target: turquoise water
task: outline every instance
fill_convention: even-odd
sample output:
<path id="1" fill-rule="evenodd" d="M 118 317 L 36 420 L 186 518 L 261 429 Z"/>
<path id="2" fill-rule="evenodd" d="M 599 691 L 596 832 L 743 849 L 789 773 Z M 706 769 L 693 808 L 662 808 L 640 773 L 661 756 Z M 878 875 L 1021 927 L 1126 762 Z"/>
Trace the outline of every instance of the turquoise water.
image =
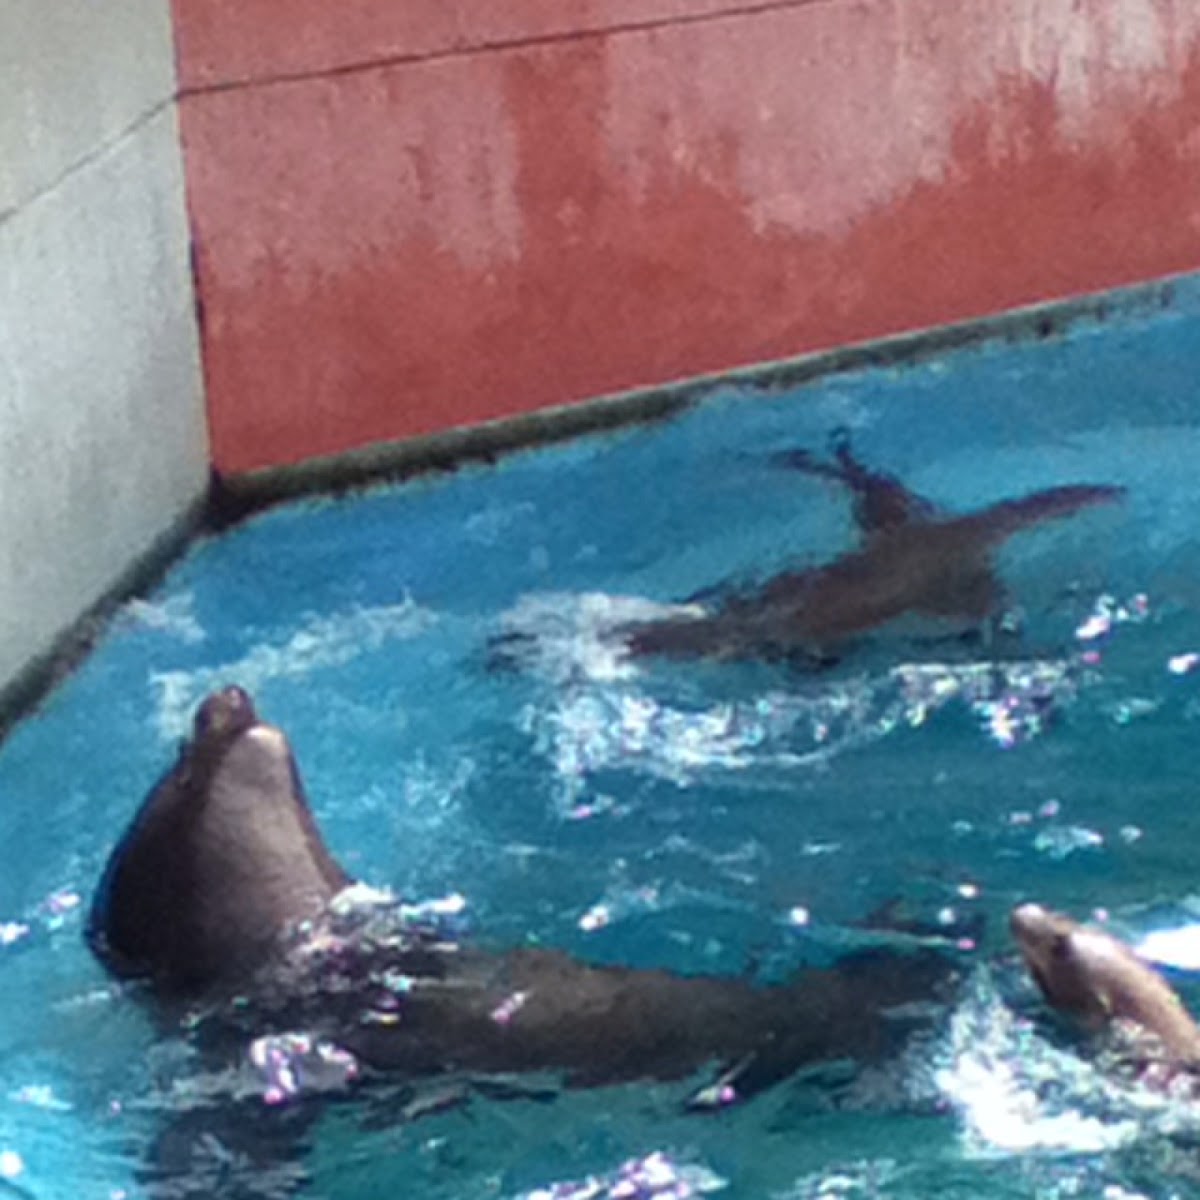
<path id="1" fill-rule="evenodd" d="M 334 851 L 355 875 L 419 899 L 462 893 L 476 936 L 499 946 L 537 940 L 595 959 L 695 972 L 784 974 L 794 963 L 851 945 L 869 913 L 897 898 L 923 922 L 988 920 L 964 993 L 912 1053 L 882 1072 L 831 1071 L 710 1119 L 680 1115 L 680 1086 L 652 1085 L 536 1099 L 484 1100 L 406 1124 L 389 1121 L 386 1102 L 329 1104 L 312 1135 L 300 1196 L 511 1197 L 660 1151 L 714 1173 L 729 1197 L 970 1197 L 1200 1194 L 1193 1150 L 1200 1122 L 1163 1101 L 1114 1088 L 1046 1021 L 1013 967 L 1003 917 L 1016 900 L 1034 898 L 1084 916 L 1101 907 L 1131 936 L 1200 921 L 1193 750 L 1200 709 L 1200 546 L 1199 419 L 1200 300 L 1183 288 L 1171 309 L 1078 328 L 1063 338 L 966 350 L 921 365 L 855 372 L 775 395 L 728 387 L 683 417 L 345 500 L 283 507 L 193 549 L 151 598 L 129 606 L 91 659 L 0 750 L 0 823 L 7 858 L 0 879 L 0 1195 L 136 1197 L 136 1168 L 157 1128 L 202 1088 L 184 1039 L 156 1032 L 132 997 L 111 985 L 81 944 L 82 913 L 110 847 L 187 729 L 194 704 L 215 685 L 238 681 L 292 738 L 316 813 Z M 817 673 L 764 665 L 627 662 L 604 636 L 613 623 L 719 583 L 828 561 L 855 543 L 847 495 L 834 484 L 771 465 L 780 449 L 822 450 L 835 428 L 849 428 L 858 455 L 955 512 L 1061 483 L 1124 484 L 1127 500 L 1014 536 L 997 558 L 1022 634 L 996 650 L 889 630 Z M 498 664 L 488 646 L 506 634 L 522 638 L 521 662 Z"/>

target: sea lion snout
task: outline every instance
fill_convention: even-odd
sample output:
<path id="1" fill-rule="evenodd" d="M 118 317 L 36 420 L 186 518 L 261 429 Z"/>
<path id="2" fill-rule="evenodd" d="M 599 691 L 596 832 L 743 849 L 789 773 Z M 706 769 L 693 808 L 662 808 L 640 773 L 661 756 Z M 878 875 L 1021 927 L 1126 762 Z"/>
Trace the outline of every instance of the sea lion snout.
<path id="1" fill-rule="evenodd" d="M 1048 911 L 1036 903 L 1029 902 L 1016 906 L 1010 915 L 1010 925 L 1015 935 L 1021 938 L 1034 934 L 1041 928 L 1048 919 L 1050 915 Z"/>
<path id="2" fill-rule="evenodd" d="M 1024 903 L 1010 913 L 1010 927 L 1029 972 L 1048 1003 L 1054 1008 L 1091 1027 L 1098 1027 L 1117 1014 L 1114 1010 L 1114 991 L 1123 995 L 1130 981 L 1151 973 L 1125 945 L 1103 930 L 1081 924 L 1068 916 L 1034 903 Z"/>
<path id="3" fill-rule="evenodd" d="M 206 780 L 199 791 L 214 818 L 226 821 L 230 834 L 236 834 L 256 806 L 274 802 L 285 811 L 296 809 L 295 794 L 297 790 L 292 749 L 284 731 L 261 720 L 250 696 L 241 686 L 233 685 L 209 695 L 197 709 L 190 751 L 197 781 Z"/>
<path id="4" fill-rule="evenodd" d="M 1030 902 L 1019 905 L 1010 913 L 1010 929 L 1026 957 L 1035 956 L 1039 957 L 1048 952 L 1054 940 L 1071 931 L 1058 915 L 1038 904 Z"/>
<path id="5" fill-rule="evenodd" d="M 244 689 L 237 685 L 232 685 L 209 695 L 197 709 L 193 724 L 194 736 L 198 742 L 229 736 L 245 731 L 257 723 L 258 717 L 252 699 Z"/>
<path id="6" fill-rule="evenodd" d="M 1075 922 L 1036 903 L 1025 903 L 1014 908 L 1010 915 L 1010 928 L 1029 973 L 1048 1002 L 1056 1008 L 1073 1012 L 1079 1017 L 1094 1007 L 1088 986 L 1080 980 L 1080 964 L 1073 962 L 1073 937 L 1081 928 Z"/>

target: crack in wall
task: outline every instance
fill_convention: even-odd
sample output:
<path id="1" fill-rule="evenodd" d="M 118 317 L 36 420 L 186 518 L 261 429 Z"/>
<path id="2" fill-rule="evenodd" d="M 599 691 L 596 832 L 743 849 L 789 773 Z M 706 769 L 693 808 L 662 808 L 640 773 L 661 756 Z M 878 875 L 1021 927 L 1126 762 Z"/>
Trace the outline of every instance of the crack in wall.
<path id="1" fill-rule="evenodd" d="M 118 131 L 97 143 L 87 152 L 53 175 L 51 179 L 33 190 L 16 204 L 0 209 L 0 229 L 23 212 L 55 193 L 72 178 L 107 159 L 175 103 L 175 97 L 171 96 L 161 100 L 144 110 Z"/>
<path id="2" fill-rule="evenodd" d="M 375 56 L 327 67 L 259 76 L 244 76 L 212 83 L 191 85 L 179 89 L 179 99 L 261 87 L 269 87 L 358 74 L 368 71 L 470 58 L 496 53 L 575 43 L 652 32 L 659 29 L 734 21 L 772 13 L 837 4 L 842 0 L 763 0 L 757 3 L 734 5 L 716 12 L 666 16 L 523 37 L 498 38 L 422 51 Z"/>

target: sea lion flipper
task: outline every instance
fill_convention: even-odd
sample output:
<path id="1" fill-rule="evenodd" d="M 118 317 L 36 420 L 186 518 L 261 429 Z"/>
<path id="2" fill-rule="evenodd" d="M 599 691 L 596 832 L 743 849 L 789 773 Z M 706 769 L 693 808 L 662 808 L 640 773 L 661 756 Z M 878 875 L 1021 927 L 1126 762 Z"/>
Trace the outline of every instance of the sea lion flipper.
<path id="1" fill-rule="evenodd" d="M 309 1103 L 265 1104 L 259 1096 L 200 1103 L 170 1112 L 148 1147 L 145 1160 L 139 1163 L 135 1173 L 149 1195 L 221 1196 L 223 1200 L 253 1200 L 269 1195 L 294 1196 L 311 1177 L 303 1159 L 321 1109 Z"/>
<path id="2" fill-rule="evenodd" d="M 895 476 L 866 466 L 853 452 L 848 431 L 842 426 L 831 433 L 829 445 L 834 462 L 823 461 L 804 448 L 781 452 L 772 459 L 779 464 L 811 475 L 838 480 L 852 493 L 855 520 L 864 538 L 869 539 L 906 525 L 924 523 L 937 519 L 939 511 L 934 504 L 909 489 Z"/>
<path id="3" fill-rule="evenodd" d="M 1072 515 L 1082 509 L 1100 504 L 1117 502 L 1125 497 L 1128 489 L 1118 485 L 1096 485 L 1080 484 L 1054 487 L 1033 492 L 1018 498 L 1001 501 L 955 521 L 981 548 L 1001 541 L 1015 533 L 1032 525 Z"/>
<path id="4" fill-rule="evenodd" d="M 558 1099 L 562 1092 L 562 1086 L 556 1081 L 533 1074 L 526 1078 L 510 1074 L 493 1074 L 483 1076 L 473 1075 L 470 1080 L 472 1090 L 489 1099 L 501 1101 L 515 1100 L 543 1104 L 550 1103 Z"/>

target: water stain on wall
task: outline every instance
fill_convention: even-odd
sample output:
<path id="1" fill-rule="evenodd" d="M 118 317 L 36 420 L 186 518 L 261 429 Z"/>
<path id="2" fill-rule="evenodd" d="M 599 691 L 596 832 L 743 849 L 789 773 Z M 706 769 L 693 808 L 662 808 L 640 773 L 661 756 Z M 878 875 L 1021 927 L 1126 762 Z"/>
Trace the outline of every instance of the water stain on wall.
<path id="1" fill-rule="evenodd" d="M 1077 12 L 1067 2 L 957 5 L 832 3 L 534 44 L 185 96 L 182 116 L 206 323 L 206 365 L 217 467 L 230 473 L 817 348 L 1194 267 L 1200 259 L 1200 16 L 1173 18 L 1166 3 L 1114 7 L 1114 0 Z"/>

